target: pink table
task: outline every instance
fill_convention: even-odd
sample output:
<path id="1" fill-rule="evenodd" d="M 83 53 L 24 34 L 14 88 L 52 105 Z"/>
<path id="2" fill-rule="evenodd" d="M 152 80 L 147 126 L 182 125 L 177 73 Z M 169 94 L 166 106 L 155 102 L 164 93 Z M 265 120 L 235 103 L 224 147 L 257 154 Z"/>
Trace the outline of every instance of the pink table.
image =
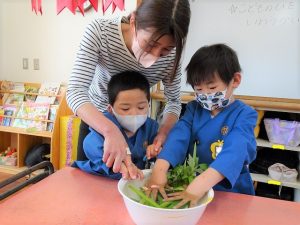
<path id="1" fill-rule="evenodd" d="M 118 225 L 128 225 L 133 223 L 126 209 L 121 196 L 118 192 L 117 187 L 117 181 L 91 175 L 74 168 L 64 168 L 36 184 L 5 200 L 0 203 L 0 225 L 25 225 L 29 224 L 36 225 L 92 225 L 96 224 L 107 225 L 113 224 Z M 231 193 L 220 192 L 216 192 L 214 201 L 207 208 L 198 225 L 245 225 L 249 224 L 296 225 L 300 225 L 300 204 L 297 203 Z"/>

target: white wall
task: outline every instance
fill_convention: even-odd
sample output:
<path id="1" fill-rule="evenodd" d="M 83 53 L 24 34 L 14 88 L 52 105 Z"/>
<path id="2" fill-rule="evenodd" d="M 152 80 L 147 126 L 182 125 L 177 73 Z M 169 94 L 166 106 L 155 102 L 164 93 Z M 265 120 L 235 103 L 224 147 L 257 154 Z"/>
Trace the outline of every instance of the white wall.
<path id="1" fill-rule="evenodd" d="M 93 19 L 99 17 L 103 17 L 101 2 L 99 1 L 99 9 L 97 13 L 93 8 L 86 12 L 84 17 L 78 12 L 74 16 L 68 9 L 64 9 L 59 15 L 56 15 L 56 0 L 42 0 L 43 11 L 43 15 L 37 15 L 31 11 L 31 0 L 0 0 L 0 80 L 5 80 L 29 82 L 41 82 L 46 81 L 67 82 L 69 77 L 79 44 L 85 28 L 88 23 Z M 108 17 L 124 14 L 126 15 L 136 8 L 136 1 L 132 0 L 125 0 L 125 12 L 120 12 L 117 8 L 114 14 L 111 13 L 111 7 L 106 11 L 105 16 Z M 22 58 L 29 58 L 29 70 L 23 70 L 22 64 Z M 39 58 L 40 64 L 40 70 L 33 70 L 33 58 Z"/>

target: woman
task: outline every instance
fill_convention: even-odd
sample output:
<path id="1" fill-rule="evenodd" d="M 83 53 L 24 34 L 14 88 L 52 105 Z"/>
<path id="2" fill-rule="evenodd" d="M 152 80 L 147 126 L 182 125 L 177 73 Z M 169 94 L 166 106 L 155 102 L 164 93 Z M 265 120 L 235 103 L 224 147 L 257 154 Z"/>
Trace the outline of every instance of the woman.
<path id="1" fill-rule="evenodd" d="M 164 91 L 167 101 L 163 121 L 154 142 L 156 148 L 159 149 L 164 142 L 169 131 L 177 120 L 181 110 L 180 97 L 180 86 L 181 72 L 180 61 L 188 30 L 190 18 L 190 8 L 188 0 L 143 0 L 137 9 L 128 18 L 98 19 L 92 22 L 87 28 L 83 37 L 71 75 L 67 92 L 67 100 L 70 107 L 82 120 L 78 148 L 79 159 L 82 159 L 82 141 L 88 132 L 88 125 L 105 137 L 103 162 L 109 167 L 113 167 L 113 172 L 118 172 L 121 164 L 128 152 L 128 147 L 119 129 L 101 113 L 106 110 L 108 104 L 107 89 L 107 83 L 113 75 L 122 71 L 131 70 L 139 71 L 146 76 L 151 86 L 160 81 L 164 83 Z M 126 106 L 122 109 L 126 111 Z"/>

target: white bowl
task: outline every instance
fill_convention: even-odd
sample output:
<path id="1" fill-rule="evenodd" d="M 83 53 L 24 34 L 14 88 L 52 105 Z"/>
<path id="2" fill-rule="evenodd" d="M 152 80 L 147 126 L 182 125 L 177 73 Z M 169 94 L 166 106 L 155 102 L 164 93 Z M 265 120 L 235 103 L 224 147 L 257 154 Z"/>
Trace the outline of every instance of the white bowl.
<path id="1" fill-rule="evenodd" d="M 139 199 L 139 197 L 128 188 L 128 185 L 131 184 L 136 187 L 142 187 L 147 179 L 151 174 L 151 170 L 143 170 L 145 178 L 142 180 L 136 180 L 130 181 L 122 179 L 118 182 L 118 189 L 120 193 L 123 197 L 126 207 L 130 215 L 134 222 L 138 225 L 154 225 L 158 224 L 163 225 L 192 225 L 196 224 L 201 217 L 207 206 L 209 202 L 211 202 L 214 196 L 214 192 L 211 188 L 208 192 L 200 201 L 198 206 L 192 208 L 178 209 L 164 209 L 147 206 L 139 203 L 131 199 Z"/>

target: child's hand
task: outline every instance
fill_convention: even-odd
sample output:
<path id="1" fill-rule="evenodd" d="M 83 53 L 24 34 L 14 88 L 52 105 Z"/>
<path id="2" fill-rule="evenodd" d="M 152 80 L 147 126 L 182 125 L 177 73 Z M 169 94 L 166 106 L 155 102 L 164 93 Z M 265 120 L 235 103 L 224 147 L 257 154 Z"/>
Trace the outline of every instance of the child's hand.
<path id="1" fill-rule="evenodd" d="M 152 145 L 149 145 L 146 150 L 146 156 L 148 160 L 157 156 L 160 152 L 162 148 L 160 146 L 159 149 L 156 149 L 156 147 L 153 143 Z"/>
<path id="2" fill-rule="evenodd" d="M 192 207 L 196 206 L 198 202 L 205 194 L 208 190 L 218 183 L 224 179 L 224 176 L 213 168 L 208 168 L 208 169 L 194 179 L 188 186 L 185 191 L 176 193 L 170 194 L 168 200 L 182 200 L 173 208 L 179 208 L 185 204 L 189 202 L 190 202 L 190 207 Z"/>
<path id="3" fill-rule="evenodd" d="M 158 192 L 161 194 L 164 199 L 166 199 L 168 198 L 166 193 L 165 191 L 165 187 L 167 183 L 167 176 L 163 174 L 159 174 L 161 175 L 155 176 L 152 175 L 148 181 L 145 186 L 147 188 L 145 192 L 148 197 L 151 195 L 152 199 L 156 200 Z"/>
<path id="4" fill-rule="evenodd" d="M 195 195 L 190 193 L 186 190 L 185 191 L 177 192 L 168 194 L 168 201 L 179 200 L 181 200 L 178 204 L 174 206 L 174 209 L 177 209 L 181 207 L 187 203 L 191 203 L 189 204 L 189 208 L 194 207 L 196 206 L 199 200 L 205 194 L 204 192 L 202 196 Z"/>
<path id="5" fill-rule="evenodd" d="M 166 139 L 167 135 L 166 133 L 161 132 L 160 131 L 154 139 L 153 143 L 154 147 L 157 150 L 155 151 L 160 151 L 162 149 L 162 145 L 163 145 Z"/>
<path id="6" fill-rule="evenodd" d="M 122 178 L 127 179 L 143 179 L 144 176 L 142 171 L 135 166 L 132 162 L 131 159 L 131 155 L 127 155 L 125 161 L 126 159 L 126 163 L 123 162 L 121 165 L 120 173 L 122 174 Z"/>

